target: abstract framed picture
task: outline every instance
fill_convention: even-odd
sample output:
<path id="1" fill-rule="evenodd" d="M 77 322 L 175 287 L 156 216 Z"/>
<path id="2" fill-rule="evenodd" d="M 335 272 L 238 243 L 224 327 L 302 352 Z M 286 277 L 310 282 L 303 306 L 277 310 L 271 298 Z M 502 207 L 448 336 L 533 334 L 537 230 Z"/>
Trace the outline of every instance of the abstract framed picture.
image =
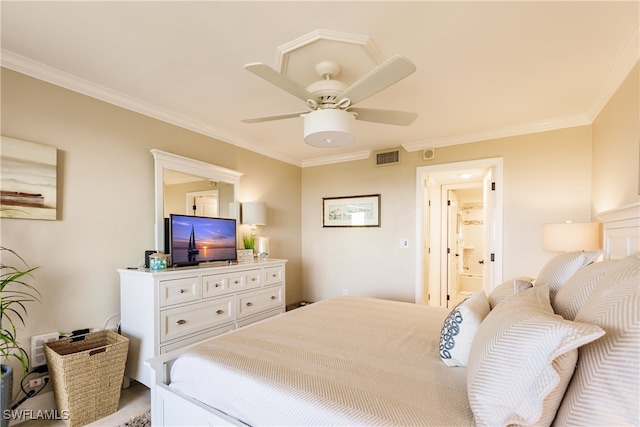
<path id="1" fill-rule="evenodd" d="M 52 220 L 57 220 L 57 148 L 36 143 L 0 136 L 0 217 L 13 218 Z"/>
<path id="2" fill-rule="evenodd" d="M 322 216 L 323 220 L 323 227 L 380 227 L 380 207 L 381 201 L 380 194 L 371 195 L 340 197 L 331 197 L 323 198 Z"/>

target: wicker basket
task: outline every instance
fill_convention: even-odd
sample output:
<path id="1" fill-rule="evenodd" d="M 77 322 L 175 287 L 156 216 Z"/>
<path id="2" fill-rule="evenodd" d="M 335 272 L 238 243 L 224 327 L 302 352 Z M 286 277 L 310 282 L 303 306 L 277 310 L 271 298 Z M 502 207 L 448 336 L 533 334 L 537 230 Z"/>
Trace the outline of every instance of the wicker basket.
<path id="1" fill-rule="evenodd" d="M 103 330 L 83 335 L 45 343 L 45 352 L 58 412 L 70 427 L 83 426 L 117 411 L 119 402 L 129 342 L 128 338 L 107 330 Z"/>

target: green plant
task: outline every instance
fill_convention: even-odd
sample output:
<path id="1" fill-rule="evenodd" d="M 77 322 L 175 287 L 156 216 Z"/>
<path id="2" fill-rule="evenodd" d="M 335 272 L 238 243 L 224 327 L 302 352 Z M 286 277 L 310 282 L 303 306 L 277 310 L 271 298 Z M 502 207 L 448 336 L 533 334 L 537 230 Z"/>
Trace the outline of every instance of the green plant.
<path id="1" fill-rule="evenodd" d="M 243 240 L 244 248 L 247 249 L 254 249 L 255 243 L 255 236 L 252 234 L 248 235 L 243 235 Z"/>
<path id="2" fill-rule="evenodd" d="M 0 354 L 3 360 L 8 360 L 11 356 L 20 361 L 25 373 L 28 369 L 28 354 L 20 345 L 17 339 L 17 325 L 25 326 L 25 318 L 27 314 L 26 303 L 33 302 L 39 302 L 40 292 L 25 281 L 37 267 L 29 267 L 25 260 L 14 251 L 8 248 L 0 246 L 3 255 L 10 254 L 21 262 L 24 266 L 17 267 L 5 264 L 5 255 L 0 262 Z"/>

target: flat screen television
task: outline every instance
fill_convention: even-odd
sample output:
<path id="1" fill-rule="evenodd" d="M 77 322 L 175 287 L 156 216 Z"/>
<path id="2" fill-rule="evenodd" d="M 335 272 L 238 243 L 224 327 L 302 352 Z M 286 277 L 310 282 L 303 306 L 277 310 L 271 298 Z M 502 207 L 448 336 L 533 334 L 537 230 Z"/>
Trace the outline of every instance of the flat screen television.
<path id="1" fill-rule="evenodd" d="M 174 214 L 170 214 L 169 225 L 169 249 L 172 264 L 176 266 L 194 265 L 205 262 L 228 261 L 237 259 L 236 220 L 227 218 L 216 218 Z"/>

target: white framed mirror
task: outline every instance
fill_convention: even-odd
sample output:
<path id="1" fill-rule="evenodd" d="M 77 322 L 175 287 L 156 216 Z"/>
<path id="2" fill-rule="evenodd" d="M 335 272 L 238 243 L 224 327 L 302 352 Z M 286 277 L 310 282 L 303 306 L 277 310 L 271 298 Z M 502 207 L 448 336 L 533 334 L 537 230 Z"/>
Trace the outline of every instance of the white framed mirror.
<path id="1" fill-rule="evenodd" d="M 242 173 L 208 163 L 155 149 L 151 149 L 155 162 L 155 250 L 165 252 L 165 219 L 172 213 L 203 216 L 212 216 L 238 219 L 239 205 L 238 201 L 239 181 Z"/>

